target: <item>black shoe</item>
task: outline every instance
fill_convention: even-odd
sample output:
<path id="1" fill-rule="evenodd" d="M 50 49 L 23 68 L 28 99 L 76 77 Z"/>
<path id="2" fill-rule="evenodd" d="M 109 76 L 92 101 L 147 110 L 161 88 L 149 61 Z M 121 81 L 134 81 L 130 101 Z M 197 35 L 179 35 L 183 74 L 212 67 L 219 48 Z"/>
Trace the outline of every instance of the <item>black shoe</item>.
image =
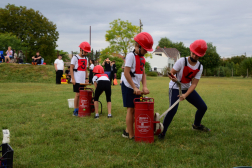
<path id="1" fill-rule="evenodd" d="M 112 118 L 112 114 L 111 116 L 107 116 L 107 118 Z"/>
<path id="2" fill-rule="evenodd" d="M 122 137 L 127 138 L 129 138 L 129 133 L 127 133 L 124 129 L 123 132 Z"/>
<path id="3" fill-rule="evenodd" d="M 100 119 L 98 118 L 100 117 L 95 115 L 94 118 L 96 119 Z"/>
<path id="4" fill-rule="evenodd" d="M 162 132 L 161 134 L 158 135 L 159 140 L 163 140 L 165 138 L 165 134 L 164 136 Z"/>
<path id="5" fill-rule="evenodd" d="M 212 131 L 211 130 L 203 125 L 197 126 L 196 127 L 193 123 L 192 128 L 194 130 L 198 130 L 206 132 Z"/>

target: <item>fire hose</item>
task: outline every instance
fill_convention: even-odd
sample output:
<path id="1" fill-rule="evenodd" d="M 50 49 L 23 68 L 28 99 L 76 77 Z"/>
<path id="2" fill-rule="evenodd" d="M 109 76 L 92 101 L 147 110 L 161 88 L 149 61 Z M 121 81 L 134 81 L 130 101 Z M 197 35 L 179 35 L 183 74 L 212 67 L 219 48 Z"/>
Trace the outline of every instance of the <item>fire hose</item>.
<path id="1" fill-rule="evenodd" d="M 171 109 L 173 109 L 180 101 L 180 97 L 174 104 L 173 102 L 173 106 L 172 104 L 161 116 L 159 113 L 155 113 L 154 116 L 154 121 L 160 121 L 160 119 L 168 113 L 169 113 Z M 154 134 L 156 135 L 160 135 L 158 134 L 162 133 L 164 128 L 162 123 L 158 122 L 160 123 L 156 123 L 154 127 Z M 174 82 L 178 85 L 179 89 L 179 96 L 183 95 L 182 94 L 181 83 L 178 81 Z M 169 75 L 173 77 L 174 79 L 175 77 L 171 74 L 169 72 Z"/>

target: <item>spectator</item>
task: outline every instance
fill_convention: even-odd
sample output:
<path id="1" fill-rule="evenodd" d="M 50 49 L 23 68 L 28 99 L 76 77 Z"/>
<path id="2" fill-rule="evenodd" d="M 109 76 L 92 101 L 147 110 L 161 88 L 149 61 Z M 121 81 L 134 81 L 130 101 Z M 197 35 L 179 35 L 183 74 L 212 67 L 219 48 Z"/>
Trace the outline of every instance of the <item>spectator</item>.
<path id="1" fill-rule="evenodd" d="M 13 51 L 11 50 L 11 46 L 9 46 L 7 51 L 6 52 L 7 55 L 5 57 L 5 62 L 8 63 L 10 62 L 10 57 L 12 57 Z"/>
<path id="2" fill-rule="evenodd" d="M 14 58 L 13 62 L 16 63 L 17 63 L 17 54 L 15 50 L 14 51 Z"/>
<path id="3" fill-rule="evenodd" d="M 24 55 L 21 49 L 19 52 L 18 59 L 18 63 L 20 64 L 24 63 L 23 62 Z"/>
<path id="4" fill-rule="evenodd" d="M 106 74 L 107 74 L 110 80 L 111 68 L 111 62 L 108 57 L 105 61 L 104 59 L 104 63 L 103 61 L 102 66 L 105 66 L 105 71 L 104 69 L 105 73 Z"/>
<path id="5" fill-rule="evenodd" d="M 115 61 L 112 61 L 111 66 L 111 73 L 110 77 L 111 85 L 113 84 L 114 86 L 114 79 L 117 72 L 116 65 L 115 66 Z"/>
<path id="6" fill-rule="evenodd" d="M 92 82 L 93 76 L 93 72 L 94 64 L 94 60 L 90 60 L 89 63 L 89 72 L 90 70 L 89 75 L 89 83 L 92 83 L 93 85 L 93 80 Z"/>
<path id="7" fill-rule="evenodd" d="M 3 62 L 4 57 L 5 58 L 3 54 L 3 51 L 1 51 L 0 53 L 0 57 L 2 64 Z"/>
<path id="8" fill-rule="evenodd" d="M 71 80 L 70 67 L 69 65 L 68 68 L 65 72 L 66 77 L 68 81 L 69 84 Z"/>
<path id="9" fill-rule="evenodd" d="M 62 56 L 60 55 L 59 54 L 58 59 L 55 60 L 54 64 L 56 72 L 56 84 L 61 84 L 61 78 L 63 74 L 64 70 L 64 63 L 62 59 Z"/>
<path id="10" fill-rule="evenodd" d="M 122 68 L 121 78 L 120 81 L 120 86 L 122 82 L 122 76 L 124 75 L 125 61 L 125 56 L 123 59 L 124 61 L 121 68 Z"/>
<path id="11" fill-rule="evenodd" d="M 40 56 L 39 51 L 37 51 L 35 56 L 32 57 L 32 64 L 34 65 L 41 64 L 41 54 Z"/>

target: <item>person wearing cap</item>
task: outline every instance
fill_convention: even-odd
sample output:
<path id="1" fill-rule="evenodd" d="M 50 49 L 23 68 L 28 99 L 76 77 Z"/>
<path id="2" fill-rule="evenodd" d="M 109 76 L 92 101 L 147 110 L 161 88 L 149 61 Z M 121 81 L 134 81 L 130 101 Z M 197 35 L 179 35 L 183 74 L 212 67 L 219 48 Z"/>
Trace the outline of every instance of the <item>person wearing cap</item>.
<path id="1" fill-rule="evenodd" d="M 87 56 L 88 52 L 91 52 L 91 47 L 89 43 L 87 42 L 83 42 L 79 45 L 80 51 L 80 53 L 76 55 L 73 56 L 71 60 L 70 71 L 71 77 L 71 81 L 73 85 L 73 90 L 76 94 L 75 93 L 74 106 L 73 116 L 78 116 L 79 98 L 79 92 L 80 84 L 83 83 L 88 83 L 88 71 L 87 73 L 88 60 Z"/>
<path id="2" fill-rule="evenodd" d="M 93 70 L 94 76 L 92 80 L 96 89 L 95 90 L 94 104 L 95 110 L 95 117 L 93 117 L 97 119 L 99 118 L 98 107 L 98 103 L 100 95 L 105 91 L 107 104 L 108 112 L 108 118 L 112 118 L 111 111 L 111 88 L 110 81 L 107 74 L 104 73 L 104 70 L 102 66 L 100 65 L 96 65 Z"/>
<path id="3" fill-rule="evenodd" d="M 151 35 L 146 32 L 142 32 L 140 33 L 134 37 L 135 43 L 135 50 L 132 52 L 128 53 L 126 57 L 125 64 L 124 74 L 122 77 L 122 82 L 121 86 L 123 101 L 123 105 L 127 108 L 126 123 L 126 130 L 123 131 L 122 137 L 132 139 L 134 139 L 134 132 L 133 128 L 134 120 L 134 101 L 133 103 L 134 98 L 140 98 L 141 93 L 145 94 L 149 94 L 149 91 L 147 87 L 145 71 L 144 66 L 145 64 L 145 60 L 144 55 L 149 51 L 153 51 L 152 47 L 153 45 L 153 39 Z M 142 82 L 143 87 L 141 92 L 140 87 L 140 82 Z"/>
<path id="4" fill-rule="evenodd" d="M 196 91 L 195 89 L 198 83 L 203 71 L 203 66 L 198 60 L 205 55 L 207 48 L 207 43 L 203 40 L 195 40 L 190 46 L 190 53 L 191 53 L 189 57 L 183 57 L 176 61 L 170 73 L 174 76 L 168 75 L 171 80 L 169 84 L 169 94 L 170 106 L 174 104 L 179 98 L 181 102 L 186 99 L 186 100 L 197 108 L 194 122 L 191 129 L 198 130 L 207 132 L 211 130 L 200 123 L 207 109 L 207 107 L 205 103 Z M 178 103 L 172 110 L 167 113 L 164 119 L 163 124 L 164 128 L 163 132 L 158 135 L 159 139 L 164 139 L 165 135 L 170 124 L 173 118 L 176 113 L 178 108 Z M 179 88 L 176 83 L 177 79 L 181 84 L 182 94 L 183 95 L 179 96 Z"/>

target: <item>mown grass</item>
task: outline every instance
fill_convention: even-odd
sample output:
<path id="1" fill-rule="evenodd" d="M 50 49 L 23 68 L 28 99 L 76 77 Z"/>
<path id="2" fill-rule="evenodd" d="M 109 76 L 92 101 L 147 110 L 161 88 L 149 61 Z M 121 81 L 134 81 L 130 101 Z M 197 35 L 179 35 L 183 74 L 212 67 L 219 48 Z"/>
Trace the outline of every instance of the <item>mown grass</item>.
<path id="1" fill-rule="evenodd" d="M 54 66 L 52 65 L 40 65 L 34 66 L 30 64 L 21 64 L 11 63 L 5 64 L 7 63 L 1 63 L 0 66 L 0 71 L 1 73 L 0 78 L 0 82 L 8 83 L 11 82 L 20 82 L 25 83 L 23 82 L 42 83 L 55 83 L 55 73 Z"/>
<path id="2" fill-rule="evenodd" d="M 168 130 L 166 138 L 161 142 L 156 136 L 153 144 L 137 143 L 121 137 L 122 131 L 125 127 L 125 122 L 126 110 L 122 105 L 122 98 L 120 89 L 120 85 L 112 87 L 112 119 L 107 118 L 107 109 L 104 93 L 100 99 L 103 105 L 103 114 L 96 121 L 93 116 L 84 118 L 72 117 L 72 109 L 68 109 L 67 99 L 75 97 L 72 91 L 72 85 L 56 85 L 53 83 L 1 83 L 0 92 L 0 128 L 6 127 L 10 130 L 11 136 L 11 145 L 15 151 L 14 156 L 14 167 L 20 168 L 29 167 L 149 167 L 171 167 L 182 168 L 186 167 L 193 168 L 211 167 L 212 168 L 220 167 L 224 168 L 238 166 L 252 166 L 252 160 L 251 139 L 252 135 L 251 98 L 252 98 L 251 79 L 233 78 L 202 78 L 196 90 L 206 102 L 208 109 L 203 119 L 202 123 L 213 130 L 209 133 L 192 131 L 191 126 L 193 122 L 196 109 L 186 101 L 181 102 L 178 111 L 173 120 Z M 163 113 L 168 107 L 168 85 L 169 79 L 160 77 L 148 77 L 147 85 L 150 91 L 149 97 L 155 98 L 155 112 Z M 2 134 L 0 134 L 0 139 L 2 139 Z"/>

